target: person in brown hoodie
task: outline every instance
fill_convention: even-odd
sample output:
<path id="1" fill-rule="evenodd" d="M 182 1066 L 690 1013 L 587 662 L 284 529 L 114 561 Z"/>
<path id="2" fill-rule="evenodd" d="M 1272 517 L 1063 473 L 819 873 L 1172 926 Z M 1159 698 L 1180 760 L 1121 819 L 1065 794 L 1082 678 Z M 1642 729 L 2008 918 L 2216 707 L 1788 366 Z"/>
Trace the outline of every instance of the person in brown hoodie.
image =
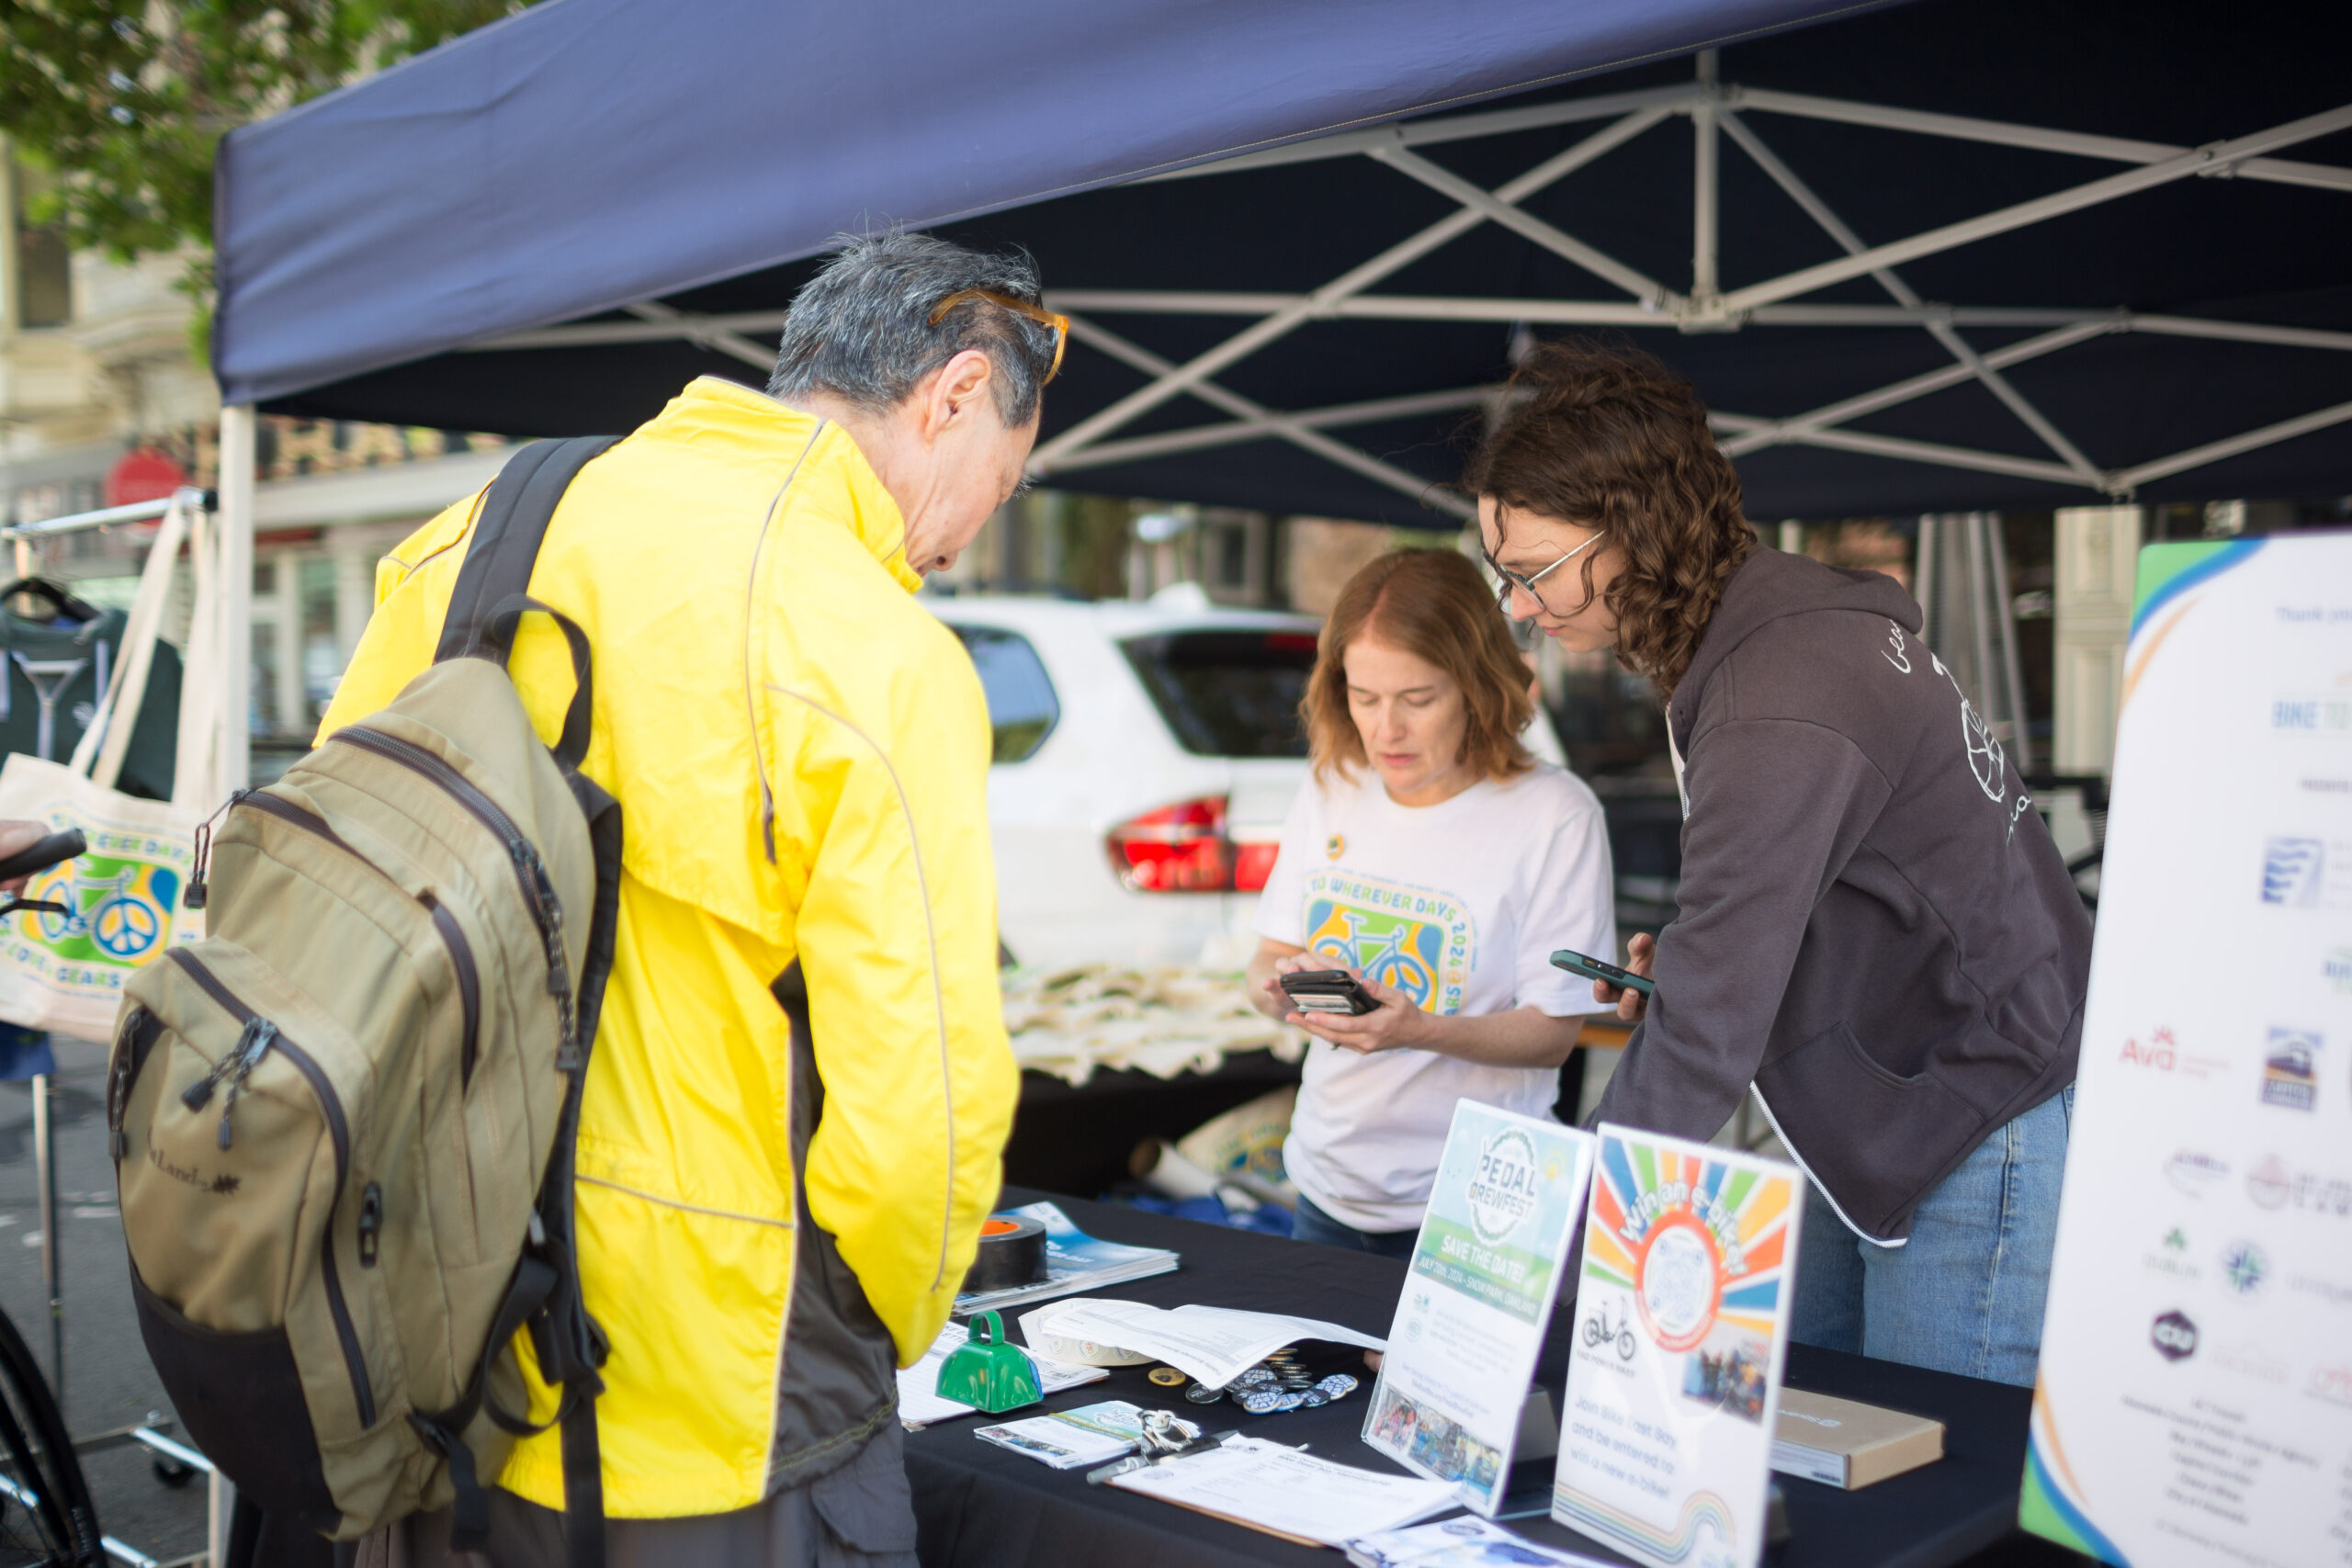
<path id="1" fill-rule="evenodd" d="M 1510 399 L 1465 474 L 1507 611 L 1574 650 L 1609 649 L 1661 692 L 1684 813 L 1678 917 L 1655 939 L 1634 938 L 1631 968 L 1657 981 L 1653 999 L 1596 983 L 1596 996 L 1639 1023 L 1592 1119 L 1702 1140 L 1715 1134 L 1750 1090 L 1812 1182 L 1792 1310 L 1795 1339 L 2015 1384 L 2034 1380 L 2091 950 L 2089 920 L 2077 891 L 2006 750 L 1922 640 L 1920 608 L 1893 579 L 1763 548 L 1742 513 L 1739 479 L 1714 444 L 1695 389 L 1648 356 L 1577 343 L 1542 344 L 1512 378 Z"/>

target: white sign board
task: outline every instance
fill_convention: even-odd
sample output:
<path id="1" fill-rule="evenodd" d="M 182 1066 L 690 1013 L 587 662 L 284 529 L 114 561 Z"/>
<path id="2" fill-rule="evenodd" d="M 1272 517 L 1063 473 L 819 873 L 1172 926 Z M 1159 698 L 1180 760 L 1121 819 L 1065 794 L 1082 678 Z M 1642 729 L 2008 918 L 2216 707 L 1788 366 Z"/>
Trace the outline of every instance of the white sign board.
<path id="1" fill-rule="evenodd" d="M 2141 558 L 2074 1119 L 2020 1518 L 2028 1529 L 2117 1564 L 2300 1565 L 2352 1561 L 2352 536 L 2152 546 Z"/>
<path id="2" fill-rule="evenodd" d="M 1803 1206 L 1803 1179 L 1792 1167 L 1720 1148 L 1604 1124 L 1591 1188 L 1553 1504 L 1553 1518 L 1654 1568 L 1752 1568 L 1763 1559 L 1770 1466 Z"/>

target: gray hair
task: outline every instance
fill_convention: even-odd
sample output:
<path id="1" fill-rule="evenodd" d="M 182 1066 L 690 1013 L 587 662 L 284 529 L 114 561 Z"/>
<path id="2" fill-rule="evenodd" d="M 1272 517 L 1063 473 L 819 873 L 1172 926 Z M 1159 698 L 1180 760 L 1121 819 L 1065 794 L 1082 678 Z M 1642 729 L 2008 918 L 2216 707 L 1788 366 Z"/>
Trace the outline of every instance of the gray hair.
<path id="1" fill-rule="evenodd" d="M 967 301 L 933 325 L 930 315 L 946 298 L 967 289 L 986 289 L 1035 304 L 1042 298 L 1036 265 L 1024 252 L 989 255 L 924 233 L 894 231 L 865 237 L 845 237 L 842 247 L 799 291 L 789 307 L 769 392 L 781 397 L 822 390 L 878 413 L 899 406 L 922 380 L 967 348 L 986 352 L 993 367 L 997 412 L 1007 427 L 1024 425 L 1035 416 L 1055 351 L 1053 329 L 984 300 Z"/>

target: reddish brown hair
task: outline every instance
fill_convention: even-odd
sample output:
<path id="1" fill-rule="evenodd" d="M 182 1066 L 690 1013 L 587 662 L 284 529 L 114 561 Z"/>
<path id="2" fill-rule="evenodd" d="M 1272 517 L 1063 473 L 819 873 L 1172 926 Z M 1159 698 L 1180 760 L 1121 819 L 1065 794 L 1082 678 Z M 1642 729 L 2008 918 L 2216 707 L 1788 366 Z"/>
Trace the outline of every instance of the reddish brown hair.
<path id="1" fill-rule="evenodd" d="M 1363 567 L 1344 586 L 1321 632 L 1317 658 L 1300 708 L 1318 780 L 1335 765 L 1345 777 L 1368 761 L 1349 707 L 1344 659 L 1348 647 L 1366 636 L 1415 655 L 1446 672 L 1464 693 L 1466 721 L 1461 758 L 1486 778 L 1506 778 L 1533 766 L 1518 735 L 1533 719 L 1532 672 L 1521 656 L 1492 591 L 1469 559 L 1448 549 L 1406 549 L 1386 554 Z"/>
<path id="2" fill-rule="evenodd" d="M 1743 515 L 1739 478 L 1713 441 L 1704 407 L 1690 384 L 1645 354 L 1579 339 L 1542 344 L 1510 378 L 1505 414 L 1476 449 L 1464 476 L 1466 488 L 1495 500 L 1500 512 L 1524 511 L 1604 531 L 1623 566 L 1606 592 L 1620 657 L 1669 696 L 1688 668 L 1731 575 L 1756 547 L 1755 534 Z M 1590 557 L 1580 567 L 1587 604 L 1594 593 Z"/>

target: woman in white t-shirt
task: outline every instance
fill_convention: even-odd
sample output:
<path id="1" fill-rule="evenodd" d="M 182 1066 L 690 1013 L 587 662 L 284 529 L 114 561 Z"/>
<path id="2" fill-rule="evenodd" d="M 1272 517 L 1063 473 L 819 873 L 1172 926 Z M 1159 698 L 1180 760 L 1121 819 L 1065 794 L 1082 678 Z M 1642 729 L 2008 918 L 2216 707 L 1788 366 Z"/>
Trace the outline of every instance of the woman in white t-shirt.
<path id="1" fill-rule="evenodd" d="M 1364 567 L 1344 588 L 1326 625 L 1303 708 L 1315 769 L 1291 807 L 1256 921 L 1262 942 L 1248 971 L 1252 1004 L 1314 1034 L 1284 1159 L 1302 1197 L 1295 1236 L 1401 1258 L 1413 1244 L 1456 1103 L 1464 1099 L 1538 1117 L 1550 1116 L 1563 1064 L 1595 1003 L 1590 986 L 1548 964 L 1554 949 L 1615 954 L 1611 856 L 1599 802 L 1581 780 L 1530 756 L 1517 737 L 1533 716 L 1529 675 L 1490 589 L 1465 558 L 1444 550 L 1396 551 Z M 1275 981 L 1285 972 L 1350 969 L 1382 1004 L 1361 1017 L 1295 1012 Z"/>

